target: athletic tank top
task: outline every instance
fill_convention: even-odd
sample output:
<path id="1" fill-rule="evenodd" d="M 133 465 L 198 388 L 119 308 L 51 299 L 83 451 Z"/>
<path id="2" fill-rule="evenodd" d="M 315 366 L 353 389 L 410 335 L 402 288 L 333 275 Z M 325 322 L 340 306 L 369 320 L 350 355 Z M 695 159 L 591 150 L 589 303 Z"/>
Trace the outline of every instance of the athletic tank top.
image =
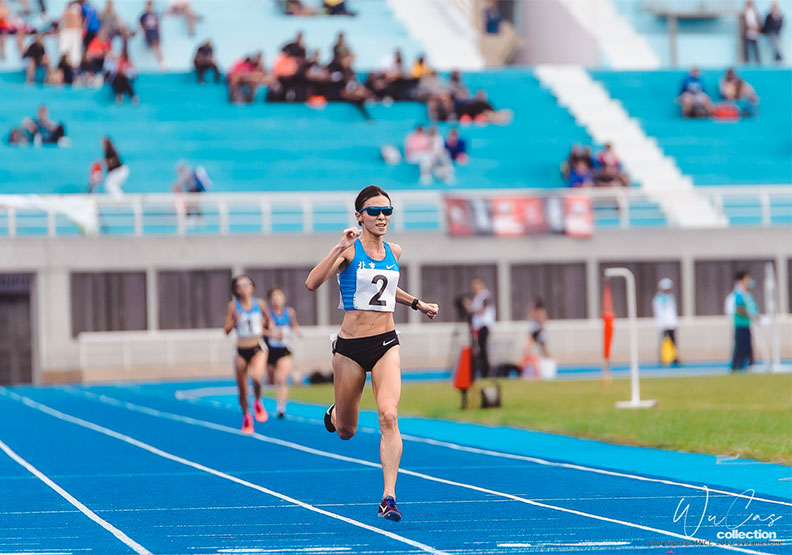
<path id="1" fill-rule="evenodd" d="M 283 334 L 281 339 L 277 339 L 270 337 L 267 340 L 269 345 L 274 348 L 288 347 L 291 341 L 291 323 L 288 308 L 284 307 L 282 315 L 278 315 L 273 309 L 269 309 L 269 314 L 275 325 L 275 330 Z"/>
<path id="2" fill-rule="evenodd" d="M 358 310 L 385 312 L 393 312 L 396 304 L 396 293 L 399 277 L 399 265 L 388 243 L 384 243 L 386 255 L 384 259 L 380 261 L 374 260 L 367 255 L 359 239 L 355 241 L 355 254 L 353 259 L 345 270 L 338 275 L 338 279 L 341 295 L 339 307 L 347 311 Z"/>
<path id="3" fill-rule="evenodd" d="M 257 301 L 254 297 L 252 309 L 248 310 L 244 310 L 239 300 L 236 300 L 236 306 L 235 310 L 237 315 L 236 330 L 238 338 L 242 338 L 261 337 L 263 330 L 263 315 Z"/>

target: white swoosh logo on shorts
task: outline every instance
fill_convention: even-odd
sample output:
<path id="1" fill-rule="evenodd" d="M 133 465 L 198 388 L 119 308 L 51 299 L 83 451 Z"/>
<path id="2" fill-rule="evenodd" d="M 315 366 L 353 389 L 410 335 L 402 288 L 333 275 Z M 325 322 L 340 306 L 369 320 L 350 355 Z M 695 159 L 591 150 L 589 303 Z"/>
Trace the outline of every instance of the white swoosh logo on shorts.
<path id="1" fill-rule="evenodd" d="M 395 264 L 393 265 L 386 266 L 386 269 L 390 270 L 391 269 L 395 267 L 396 266 Z"/>
<path id="2" fill-rule="evenodd" d="M 385 342 L 383 342 L 383 346 L 387 346 L 395 341 L 396 339 L 394 338 L 389 341 Z"/>

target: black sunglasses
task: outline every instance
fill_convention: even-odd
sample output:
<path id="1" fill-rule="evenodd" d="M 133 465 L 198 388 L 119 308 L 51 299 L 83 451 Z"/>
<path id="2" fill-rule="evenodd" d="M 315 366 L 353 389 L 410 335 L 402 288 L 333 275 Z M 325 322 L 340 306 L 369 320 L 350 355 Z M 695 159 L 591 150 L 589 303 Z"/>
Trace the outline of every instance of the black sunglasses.
<path id="1" fill-rule="evenodd" d="M 359 213 L 365 212 L 369 215 L 375 217 L 380 215 L 380 212 L 386 216 L 391 216 L 393 212 L 393 207 L 391 206 L 382 207 L 376 206 L 370 206 L 360 210 Z"/>

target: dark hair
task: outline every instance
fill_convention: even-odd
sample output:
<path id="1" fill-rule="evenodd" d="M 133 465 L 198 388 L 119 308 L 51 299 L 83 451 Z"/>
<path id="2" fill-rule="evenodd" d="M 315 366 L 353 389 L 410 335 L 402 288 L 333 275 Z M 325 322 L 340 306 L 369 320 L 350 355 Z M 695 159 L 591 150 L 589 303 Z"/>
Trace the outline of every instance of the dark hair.
<path id="1" fill-rule="evenodd" d="M 365 202 L 371 198 L 382 195 L 388 198 L 389 202 L 391 201 L 390 197 L 383 189 L 375 185 L 371 185 L 361 190 L 357 197 L 355 201 L 355 209 L 357 213 L 362 209 Z"/>
<path id="2" fill-rule="evenodd" d="M 271 300 L 272 296 L 278 291 L 279 291 L 285 295 L 285 293 L 281 287 L 277 286 L 272 288 L 267 292 L 267 300 Z"/>
<path id="3" fill-rule="evenodd" d="M 116 157 L 117 159 L 118 154 L 112 141 L 108 136 L 104 136 L 103 141 L 105 142 L 104 149 L 105 158 Z"/>
<path id="4" fill-rule="evenodd" d="M 255 289 L 255 284 L 251 277 L 246 274 L 241 274 L 234 277 L 231 282 L 231 291 L 234 298 L 239 298 L 236 292 L 237 281 L 244 278 L 248 279 L 251 283 Z"/>
<path id="5" fill-rule="evenodd" d="M 535 308 L 539 309 L 544 308 L 544 302 L 542 298 L 540 297 L 534 297 L 533 302 Z"/>
<path id="6" fill-rule="evenodd" d="M 741 270 L 735 273 L 735 281 L 741 281 L 746 277 L 750 275 L 748 271 L 744 270 Z"/>

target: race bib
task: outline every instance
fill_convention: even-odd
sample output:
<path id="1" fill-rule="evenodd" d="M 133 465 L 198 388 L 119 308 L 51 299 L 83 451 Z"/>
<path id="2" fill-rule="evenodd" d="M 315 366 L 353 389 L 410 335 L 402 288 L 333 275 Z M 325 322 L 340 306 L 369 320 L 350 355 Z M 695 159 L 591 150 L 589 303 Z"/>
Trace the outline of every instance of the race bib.
<path id="1" fill-rule="evenodd" d="M 396 297 L 396 292 L 400 273 L 396 270 L 388 270 L 364 268 L 356 270 L 356 291 L 354 297 L 354 309 L 359 310 L 390 312 L 395 311 Z"/>

